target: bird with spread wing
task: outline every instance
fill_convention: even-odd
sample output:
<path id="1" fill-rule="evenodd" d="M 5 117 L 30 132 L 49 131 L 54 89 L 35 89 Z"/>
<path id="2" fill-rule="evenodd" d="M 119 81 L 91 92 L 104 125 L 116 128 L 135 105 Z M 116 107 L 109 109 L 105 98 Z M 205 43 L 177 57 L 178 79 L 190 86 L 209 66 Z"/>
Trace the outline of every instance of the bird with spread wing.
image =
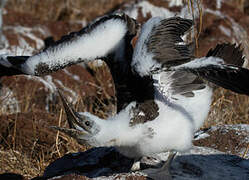
<path id="1" fill-rule="evenodd" d="M 193 53 L 193 45 L 186 42 L 182 38 L 193 26 L 192 20 L 175 17 L 169 18 L 153 17 L 141 26 L 133 19 L 125 14 L 121 15 L 107 15 L 96 20 L 78 32 L 71 33 L 33 56 L 20 56 L 0 55 L 0 77 L 13 75 L 24 74 L 39 76 L 48 73 L 59 70 L 70 65 L 82 62 L 87 62 L 97 59 L 103 59 L 110 69 L 115 85 L 115 90 L 117 101 L 117 114 L 104 120 L 88 112 L 76 112 L 59 90 L 67 116 L 69 128 L 59 127 L 54 128 L 74 138 L 81 144 L 89 144 L 96 147 L 101 146 L 115 146 L 121 154 L 138 160 L 143 156 L 149 156 L 153 154 L 168 151 L 184 151 L 191 147 L 194 132 L 202 125 L 208 114 L 210 108 L 213 86 L 220 86 L 238 93 L 249 95 L 249 70 L 242 67 L 244 60 L 240 46 L 233 45 L 228 43 L 219 44 L 208 52 L 206 56 L 201 58 L 196 58 Z M 168 160 L 162 168 L 155 173 L 162 177 L 169 174 L 169 166 L 176 153 L 171 153 Z M 137 162 L 133 165 L 133 170 L 140 169 Z"/>

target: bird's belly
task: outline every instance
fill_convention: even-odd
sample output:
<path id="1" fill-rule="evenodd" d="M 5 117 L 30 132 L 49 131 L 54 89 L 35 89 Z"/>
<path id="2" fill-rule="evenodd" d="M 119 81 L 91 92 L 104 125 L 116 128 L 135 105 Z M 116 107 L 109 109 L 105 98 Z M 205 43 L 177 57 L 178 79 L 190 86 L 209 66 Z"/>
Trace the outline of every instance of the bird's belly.
<path id="1" fill-rule="evenodd" d="M 162 113 L 153 121 L 143 124 L 145 125 L 140 125 L 143 130 L 139 136 L 140 137 L 133 137 L 133 139 L 138 138 L 134 144 L 128 144 L 127 142 L 125 146 L 116 146 L 119 152 L 125 156 L 133 158 L 145 156 L 149 156 L 153 154 L 163 152 L 174 149 L 178 151 L 182 151 L 187 149 L 191 147 L 191 143 L 193 131 L 192 124 L 189 120 L 180 113 L 171 108 L 165 108 L 164 111 L 166 114 Z M 146 129 L 153 129 L 153 132 L 146 131 Z"/>
<path id="2" fill-rule="evenodd" d="M 142 126 L 153 129 L 153 136 L 140 136 L 144 138 L 142 138 L 135 144 L 131 147 L 118 147 L 119 151 L 126 156 L 134 158 L 134 157 L 138 157 L 147 156 L 157 153 L 164 152 L 169 150 L 184 151 L 188 149 L 192 146 L 192 141 L 194 132 L 202 125 L 207 116 L 210 107 L 212 91 L 209 87 L 205 89 L 195 93 L 195 97 L 191 99 L 192 98 L 181 99 L 177 102 L 172 104 L 168 104 L 160 101 L 156 101 L 159 107 L 159 114 L 157 118 L 152 121 L 147 122 Z"/>

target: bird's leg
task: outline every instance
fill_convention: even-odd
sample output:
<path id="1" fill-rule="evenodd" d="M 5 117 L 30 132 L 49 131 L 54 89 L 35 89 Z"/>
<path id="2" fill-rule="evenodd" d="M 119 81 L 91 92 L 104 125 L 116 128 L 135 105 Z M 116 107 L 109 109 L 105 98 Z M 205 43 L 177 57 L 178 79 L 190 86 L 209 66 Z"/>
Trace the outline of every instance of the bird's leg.
<path id="1" fill-rule="evenodd" d="M 170 173 L 170 168 L 174 158 L 177 153 L 178 152 L 172 151 L 170 151 L 168 157 L 168 158 L 166 162 L 164 164 L 160 169 L 163 171 L 166 171 L 169 175 Z"/>
<path id="2" fill-rule="evenodd" d="M 167 161 L 164 164 L 161 168 L 157 169 L 151 168 L 147 170 L 143 171 L 144 172 L 146 173 L 148 177 L 156 180 L 172 180 L 172 176 L 170 171 L 171 165 L 176 154 L 176 152 L 172 151 L 170 151 L 168 157 Z"/>

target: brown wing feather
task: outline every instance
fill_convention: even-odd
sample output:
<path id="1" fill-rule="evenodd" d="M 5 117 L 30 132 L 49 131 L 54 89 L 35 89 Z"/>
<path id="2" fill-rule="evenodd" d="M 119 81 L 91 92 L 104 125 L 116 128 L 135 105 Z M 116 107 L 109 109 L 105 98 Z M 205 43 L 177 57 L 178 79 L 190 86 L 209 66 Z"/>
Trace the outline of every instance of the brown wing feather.
<path id="1" fill-rule="evenodd" d="M 206 87 L 205 83 L 199 77 L 192 73 L 184 71 L 177 71 L 173 72 L 169 71 L 170 72 L 162 72 L 160 75 L 160 81 L 159 86 L 163 87 L 162 88 L 166 86 L 168 88 L 166 88 L 173 96 L 179 94 L 180 94 L 187 97 L 193 97 L 194 95 L 193 91 L 202 89 Z"/>
<path id="2" fill-rule="evenodd" d="M 200 90 L 206 87 L 205 83 L 199 78 L 195 75 L 191 73 L 180 71 L 176 71 L 173 76 L 177 74 L 182 74 L 185 76 L 178 78 L 174 78 L 174 80 L 171 84 L 171 89 L 173 89 L 174 90 L 172 94 L 179 94 L 183 95 L 187 97 L 193 97 L 194 95 L 193 91 L 198 90 Z"/>
<path id="3" fill-rule="evenodd" d="M 185 44 L 183 43 L 183 39 L 180 37 L 185 34 L 184 33 L 190 29 L 193 24 L 193 21 L 188 19 L 183 19 L 179 17 L 172 17 L 174 18 L 165 19 L 160 22 L 160 25 L 156 26 L 153 28 L 151 36 L 147 44 L 148 50 L 154 54 L 154 59 L 165 66 L 179 65 L 180 64 L 190 61 L 190 60 L 193 56 L 191 49 L 189 44 Z"/>
<path id="4" fill-rule="evenodd" d="M 157 104 L 156 104 L 154 100 L 148 100 L 146 101 L 141 103 L 137 103 L 135 107 L 131 109 L 133 116 L 130 121 L 130 126 L 133 126 L 139 124 L 143 124 L 149 121 L 151 121 L 155 119 L 159 114 L 159 108 Z M 142 113 L 142 115 L 139 114 Z"/>

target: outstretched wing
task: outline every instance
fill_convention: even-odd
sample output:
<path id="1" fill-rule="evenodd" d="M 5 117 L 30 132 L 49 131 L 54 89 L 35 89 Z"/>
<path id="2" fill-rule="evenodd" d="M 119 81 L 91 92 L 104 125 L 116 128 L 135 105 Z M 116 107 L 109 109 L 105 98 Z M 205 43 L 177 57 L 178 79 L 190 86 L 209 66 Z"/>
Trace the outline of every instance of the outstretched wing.
<path id="1" fill-rule="evenodd" d="M 24 61 L 22 56 L 10 57 L 4 55 L 0 56 L 0 68 L 6 67 L 12 70 L 12 73 L 8 73 L 11 75 L 14 74 L 16 69 L 16 74 L 20 74 L 21 72 L 25 74 L 40 75 L 61 69 L 69 65 L 74 64 L 81 62 L 87 62 L 93 60 L 97 58 L 101 58 L 111 53 L 119 52 L 120 48 L 123 44 L 125 40 L 126 35 L 136 35 L 137 25 L 135 21 L 126 15 L 118 16 L 120 15 L 108 15 L 110 16 L 105 16 L 95 21 L 91 24 L 84 28 L 78 32 L 73 32 L 66 36 L 62 37 L 62 39 L 56 42 L 51 46 L 45 49 L 41 52 L 33 56 L 27 57 Z M 0 75 L 2 76 L 5 75 L 3 70 Z"/>
<path id="2" fill-rule="evenodd" d="M 185 19 L 178 17 L 172 17 L 174 18 L 165 19 L 161 20 L 159 25 L 153 27 L 151 35 L 147 43 L 148 51 L 154 54 L 153 59 L 158 63 L 159 63 L 161 68 L 166 68 L 178 65 L 183 64 L 190 61 L 194 57 L 193 52 L 193 44 L 189 44 L 185 43 L 182 37 L 187 31 L 189 31 L 193 24 L 193 20 Z M 194 95 L 193 91 L 198 90 L 205 88 L 205 84 L 200 78 L 193 74 L 185 71 L 164 71 L 159 73 L 154 80 L 155 81 L 155 85 L 162 93 L 168 97 L 173 97 L 178 94 L 189 97 L 193 97 Z"/>
<path id="3" fill-rule="evenodd" d="M 167 68 L 163 68 L 157 75 L 154 75 L 155 79 L 155 86 L 164 96 L 174 98 L 174 95 L 180 94 L 189 97 L 194 97 L 194 91 L 199 90 L 205 88 L 206 84 L 203 79 L 214 84 L 241 94 L 249 95 L 249 70 L 245 68 L 241 67 L 244 62 L 244 58 L 239 45 L 237 48 L 235 44 L 222 43 L 224 44 L 219 44 L 213 49 L 208 52 L 206 57 L 198 58 L 186 63 L 176 66 L 172 66 Z"/>
<path id="4" fill-rule="evenodd" d="M 132 65 L 135 71 L 141 76 L 153 75 L 155 87 L 165 96 L 170 97 L 179 94 L 190 97 L 194 95 L 193 91 L 205 88 L 206 84 L 203 80 L 204 79 L 224 88 L 240 93 L 249 95 L 249 85 L 248 80 L 249 74 L 249 70 L 241 67 L 244 61 L 241 49 L 240 48 L 230 44 L 224 44 L 218 45 L 213 49 L 209 51 L 206 57 L 194 59 L 190 45 L 185 43 L 182 38 L 185 32 L 189 30 L 192 25 L 192 21 L 187 19 L 183 19 L 179 17 L 168 18 L 170 19 L 153 18 L 143 25 L 140 36 L 136 45 L 132 62 Z"/>
<path id="5" fill-rule="evenodd" d="M 153 18 L 143 25 L 138 41 L 135 48 L 133 57 L 132 64 L 135 70 L 140 76 L 151 75 L 153 74 L 154 85 L 157 90 L 161 92 L 164 96 L 171 97 L 175 95 L 180 94 L 189 97 L 195 96 L 192 91 L 202 89 L 206 86 L 203 81 L 195 75 L 190 72 L 182 71 L 162 71 L 163 68 L 168 68 L 172 66 L 177 66 L 189 62 L 194 57 L 193 52 L 193 44 L 189 44 L 185 43 L 182 37 L 187 31 L 189 31 L 193 24 L 193 20 L 185 19 L 178 17 L 174 17 L 166 19 L 159 18 Z"/>

